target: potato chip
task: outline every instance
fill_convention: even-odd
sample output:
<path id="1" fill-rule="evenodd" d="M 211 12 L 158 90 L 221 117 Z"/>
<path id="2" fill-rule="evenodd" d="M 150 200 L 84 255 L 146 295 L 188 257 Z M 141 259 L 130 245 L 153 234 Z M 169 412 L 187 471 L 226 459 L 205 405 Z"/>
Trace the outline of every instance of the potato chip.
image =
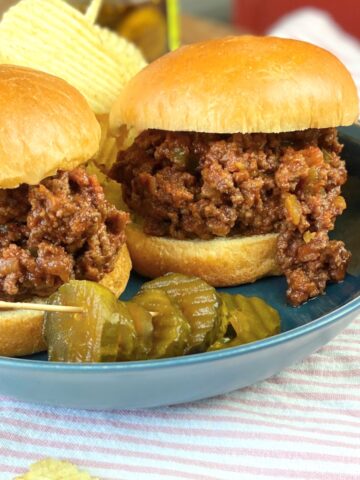
<path id="1" fill-rule="evenodd" d="M 128 207 L 123 200 L 122 193 L 122 188 L 120 184 L 106 176 L 98 167 L 94 162 L 90 162 L 86 167 L 88 174 L 96 176 L 104 191 L 105 196 L 108 201 L 112 204 L 119 210 L 128 211 Z"/>
<path id="2" fill-rule="evenodd" d="M 99 149 L 101 151 L 108 136 L 109 130 L 109 115 L 107 114 L 104 114 L 100 115 L 96 115 L 96 117 L 100 126 L 101 130 L 100 146 Z"/>
<path id="3" fill-rule="evenodd" d="M 111 55 L 116 62 L 123 62 L 127 68 L 128 81 L 133 76 L 141 69 L 145 67 L 146 63 L 139 49 L 135 45 L 107 28 L 94 25 L 94 27 L 104 45 L 108 55 Z"/>
<path id="4" fill-rule="evenodd" d="M 96 162 L 99 166 L 105 173 L 108 172 L 114 163 L 117 157 L 118 149 L 116 144 L 116 140 L 112 137 L 108 136 L 105 140 L 102 148 L 99 153 L 96 157 Z"/>
<path id="5" fill-rule="evenodd" d="M 100 143 L 99 150 L 97 154 L 94 159 L 97 166 L 105 173 L 109 171 L 112 165 L 116 159 L 118 149 L 116 143 L 116 139 L 110 135 L 109 128 L 109 117 L 106 113 L 106 115 L 97 115 L 97 119 L 101 127 L 101 138 Z"/>
<path id="6" fill-rule="evenodd" d="M 44 459 L 32 465 L 27 473 L 19 477 L 17 477 L 13 480 L 66 480 L 99 480 L 98 478 L 92 477 L 87 473 L 79 470 L 73 465 L 71 463 L 54 459 Z"/>
<path id="7" fill-rule="evenodd" d="M 96 115 L 101 128 L 101 139 L 98 154 L 95 156 L 94 161 L 98 168 L 104 173 L 108 173 L 115 161 L 119 150 L 125 150 L 131 146 L 139 132 L 135 128 L 129 127 L 125 127 L 117 131 L 116 140 L 111 134 L 109 126 L 109 115 Z"/>
<path id="8" fill-rule="evenodd" d="M 62 0 L 22 0 L 5 13 L 0 26 L 1 61 L 25 66 L 41 70 L 63 78 L 78 89 L 86 98 L 94 112 L 100 114 L 109 112 L 112 104 L 127 81 L 136 73 L 146 65 L 142 55 L 135 46 L 105 29 L 91 25 L 99 5 L 96 0 L 88 9 L 88 17 Z"/>

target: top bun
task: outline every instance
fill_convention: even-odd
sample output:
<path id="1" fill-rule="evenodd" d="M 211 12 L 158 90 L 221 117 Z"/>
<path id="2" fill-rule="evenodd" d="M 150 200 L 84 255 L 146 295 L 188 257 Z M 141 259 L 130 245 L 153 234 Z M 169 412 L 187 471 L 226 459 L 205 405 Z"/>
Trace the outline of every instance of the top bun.
<path id="1" fill-rule="evenodd" d="M 127 84 L 113 107 L 110 117 L 111 128 L 115 136 L 123 124 L 134 127 L 139 131 L 151 128 L 174 131 L 190 131 L 214 133 L 243 133 L 262 132 L 267 133 L 331 127 L 353 124 L 358 115 L 358 99 L 356 87 L 347 69 L 334 55 L 323 49 L 301 41 L 268 37 L 241 36 L 223 38 L 185 46 L 160 58 L 139 73 Z"/>
<path id="2" fill-rule="evenodd" d="M 55 174 L 58 169 L 70 170 L 92 157 L 98 150 L 100 139 L 100 128 L 95 116 L 84 98 L 77 90 L 61 79 L 45 73 L 26 68 L 9 65 L 0 65 L 0 188 L 16 188 L 20 183 L 37 184 L 45 177 Z"/>

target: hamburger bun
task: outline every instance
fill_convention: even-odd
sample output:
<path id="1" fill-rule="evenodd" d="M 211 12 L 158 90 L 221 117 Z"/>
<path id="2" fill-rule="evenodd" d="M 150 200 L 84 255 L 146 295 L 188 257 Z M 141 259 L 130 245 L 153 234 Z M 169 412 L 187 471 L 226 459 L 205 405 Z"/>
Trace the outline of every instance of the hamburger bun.
<path id="1" fill-rule="evenodd" d="M 134 269 L 140 274 L 146 277 L 155 278 L 169 272 L 174 272 L 201 277 L 210 284 L 217 287 L 236 285 L 251 282 L 268 275 L 279 275 L 280 271 L 275 261 L 276 251 L 277 234 L 260 235 L 245 237 L 225 237 L 208 240 L 181 240 L 152 236 L 145 234 L 140 226 L 133 223 L 126 227 L 128 246 Z"/>
<path id="2" fill-rule="evenodd" d="M 357 119 L 358 109 L 357 90 L 350 74 L 341 62 L 326 50 L 302 41 L 267 37 L 241 36 L 212 40 L 183 47 L 162 57 L 148 66 L 130 80 L 113 106 L 110 116 L 110 127 L 116 135 L 122 125 L 133 127 L 138 131 L 152 128 L 173 131 L 189 131 L 213 133 L 274 133 L 312 128 L 325 128 L 351 124 Z"/>
<path id="3" fill-rule="evenodd" d="M 85 99 L 78 91 L 63 80 L 48 74 L 23 67 L 8 65 L 0 65 L 0 160 L 1 164 L 0 175 L 0 188 L 15 188 L 23 183 L 35 185 L 45 178 L 55 174 L 59 169 L 71 170 L 93 157 L 98 151 L 101 133 L 99 124 Z"/>
<path id="4" fill-rule="evenodd" d="M 43 312 L 24 310 L 12 311 L 8 310 L 6 311 L 0 311 L 0 355 L 13 357 L 29 355 L 43 351 L 47 348 L 43 338 L 42 332 L 44 316 Z M 129 278 L 131 267 L 131 261 L 127 247 L 124 245 L 119 252 L 114 269 L 103 278 L 99 283 L 106 287 L 118 297 L 125 289 Z M 42 303 L 46 302 L 46 299 L 37 297 L 30 300 L 33 302 Z"/>

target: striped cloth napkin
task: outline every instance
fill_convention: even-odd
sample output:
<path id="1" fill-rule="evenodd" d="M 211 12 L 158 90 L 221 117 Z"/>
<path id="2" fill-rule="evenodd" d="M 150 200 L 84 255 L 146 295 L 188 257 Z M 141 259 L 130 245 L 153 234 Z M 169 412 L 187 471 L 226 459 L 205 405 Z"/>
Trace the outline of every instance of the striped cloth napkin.
<path id="1" fill-rule="evenodd" d="M 54 457 L 68 460 L 103 480 L 150 480 L 179 479 L 202 480 L 257 479 L 360 480 L 360 316 L 336 339 L 301 363 L 264 382 L 220 397 L 190 404 L 149 410 L 100 412 L 63 409 L 28 404 L 0 396 L 0 480 L 9 480 L 26 471 L 30 464 L 45 457 Z M 309 40 L 333 51 L 344 61 L 360 86 L 360 49 L 355 40 L 343 34 L 330 18 L 318 11 L 308 10 L 289 17 L 274 27 L 273 34 Z"/>
<path id="2" fill-rule="evenodd" d="M 9 480 L 26 470 L 30 463 L 45 457 L 55 457 L 71 461 L 103 480 L 151 480 L 178 479 L 203 480 L 253 479 L 360 480 L 360 322 L 360 318 L 329 344 L 303 362 L 268 380 L 247 388 L 212 399 L 184 405 L 147 410 L 102 412 L 62 409 L 31 405 L 0 396 L 0 480 Z"/>

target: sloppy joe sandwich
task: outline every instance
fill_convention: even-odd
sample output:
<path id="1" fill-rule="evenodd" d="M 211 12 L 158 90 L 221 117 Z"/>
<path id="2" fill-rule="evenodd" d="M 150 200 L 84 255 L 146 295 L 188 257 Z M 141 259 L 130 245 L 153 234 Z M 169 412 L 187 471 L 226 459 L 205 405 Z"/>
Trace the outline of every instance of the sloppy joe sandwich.
<path id="1" fill-rule="evenodd" d="M 131 264 L 125 242 L 125 226 L 128 220 L 128 214 L 118 210 L 105 199 L 102 188 L 95 176 L 88 175 L 83 165 L 98 151 L 100 137 L 100 127 L 87 102 L 78 91 L 59 78 L 30 69 L 8 65 L 0 65 L 0 157 L 1 161 L 0 178 L 0 300 L 19 301 L 46 297 L 54 292 L 62 284 L 74 278 L 100 282 L 117 294 L 123 291 L 128 280 Z M 43 318 L 41 313 L 25 311 L 0 311 L 0 355 L 24 355 L 45 349 L 41 332 Z"/>
<path id="2" fill-rule="evenodd" d="M 111 128 L 120 141 L 126 131 L 137 131 L 131 147 L 121 150 L 110 173 L 111 177 L 122 184 L 123 196 L 137 223 L 128 227 L 128 243 L 135 270 L 151 278 L 172 271 L 201 276 L 215 286 L 228 286 L 253 281 L 266 275 L 285 274 L 288 283 L 287 298 L 292 305 L 298 305 L 324 292 L 327 282 L 344 279 L 350 255 L 343 242 L 328 239 L 337 217 L 347 207 L 340 190 L 347 177 L 345 163 L 340 157 L 342 146 L 338 140 L 336 126 L 352 124 L 358 115 L 357 91 L 349 73 L 339 60 L 329 52 L 308 43 L 278 38 L 243 36 L 213 40 L 184 47 L 157 60 L 130 80 L 113 107 L 110 117 Z"/>

